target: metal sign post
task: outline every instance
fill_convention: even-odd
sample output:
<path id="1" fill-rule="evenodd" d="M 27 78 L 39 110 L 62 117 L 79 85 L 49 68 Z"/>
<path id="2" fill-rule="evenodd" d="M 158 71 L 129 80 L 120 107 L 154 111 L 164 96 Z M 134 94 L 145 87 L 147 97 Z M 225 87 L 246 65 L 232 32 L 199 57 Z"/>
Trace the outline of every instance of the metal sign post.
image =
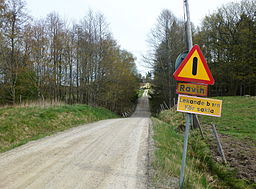
<path id="1" fill-rule="evenodd" d="M 187 19 L 186 24 L 186 29 L 187 43 L 187 47 L 189 51 L 190 51 L 193 45 L 192 38 L 192 31 L 191 27 L 190 14 L 189 9 L 188 0 L 184 0 L 184 5 L 186 9 L 186 15 Z"/>
<path id="2" fill-rule="evenodd" d="M 184 144 L 182 158 L 182 164 L 180 174 L 180 187 L 181 189 L 183 188 L 185 172 L 186 163 L 186 159 L 187 149 L 189 133 L 190 127 L 193 122 L 193 118 L 192 114 L 187 113 L 186 116 L 186 126 L 184 136 Z M 184 0 L 184 4 L 186 9 L 186 14 L 187 18 L 186 27 L 187 43 L 187 47 L 189 51 L 191 50 L 193 45 L 192 40 L 192 34 L 190 18 L 189 7 L 188 3 L 187 1 L 189 0 Z"/>
<path id="3" fill-rule="evenodd" d="M 188 141 L 190 126 L 193 123 L 191 122 L 193 117 L 192 117 L 193 115 L 189 113 L 187 113 L 186 116 L 186 123 L 184 137 L 184 143 L 182 157 L 182 164 L 180 174 L 180 188 L 183 188 L 185 172 L 186 162 L 186 157 L 187 151 Z"/>
<path id="4" fill-rule="evenodd" d="M 202 114 L 204 115 L 220 117 L 221 113 L 222 101 L 213 99 L 196 97 L 195 95 L 202 96 L 207 96 L 207 86 L 201 84 L 210 85 L 214 85 L 214 79 L 207 64 L 205 59 L 198 45 L 193 45 L 192 36 L 189 7 L 188 0 L 184 0 L 184 6 L 186 10 L 186 32 L 187 48 L 189 51 L 187 55 L 181 63 L 180 65 L 177 65 L 177 70 L 173 73 L 173 77 L 178 81 L 193 82 L 191 83 L 179 83 L 176 91 L 179 95 L 177 106 L 177 111 L 186 112 L 186 121 L 184 137 L 184 143 L 182 157 L 182 163 L 180 173 L 180 189 L 184 187 L 186 160 L 187 151 L 189 134 L 190 126 L 194 127 L 193 126 L 193 116 L 196 114 Z M 188 94 L 193 96 L 181 95 L 181 94 Z"/>

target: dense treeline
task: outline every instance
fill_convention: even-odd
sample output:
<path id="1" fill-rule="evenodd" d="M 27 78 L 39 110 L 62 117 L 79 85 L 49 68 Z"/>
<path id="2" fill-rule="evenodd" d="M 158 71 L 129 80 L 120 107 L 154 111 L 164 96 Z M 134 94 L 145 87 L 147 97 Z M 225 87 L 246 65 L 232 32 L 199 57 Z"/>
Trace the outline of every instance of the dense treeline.
<path id="1" fill-rule="evenodd" d="M 194 37 L 194 41 L 201 46 L 212 72 L 216 82 L 215 86 L 211 88 L 211 95 L 256 95 L 256 0 L 246 0 L 239 3 L 231 3 L 224 6 L 205 18 L 201 27 Z"/>
<path id="2" fill-rule="evenodd" d="M 132 54 L 119 48 L 108 29 L 108 25 L 103 15 L 91 11 L 78 23 L 70 24 L 66 21 L 60 18 L 57 13 L 50 13 L 46 18 L 39 20 L 33 20 L 27 13 L 24 0 L 0 0 L 0 6 L 0 104 L 13 104 L 29 100 L 39 100 L 64 101 L 70 103 L 84 103 L 97 106 L 102 106 L 119 113 L 127 111 L 132 107 L 136 90 L 138 86 L 138 82 L 135 63 L 135 59 Z"/>
<path id="3" fill-rule="evenodd" d="M 213 13 L 205 17 L 201 26 L 196 29 L 193 27 L 193 40 L 194 44 L 199 44 L 203 52 L 215 80 L 215 85 L 210 87 L 209 96 L 226 95 L 256 95 L 256 4 L 255 0 L 245 0 L 238 3 L 230 3 L 220 8 Z M 163 10 L 157 21 L 155 28 L 151 33 L 150 44 L 152 51 L 147 60 L 151 65 L 153 69 L 153 77 L 154 95 L 152 96 L 153 108 L 157 110 L 173 106 L 175 96 L 176 82 L 172 76 L 175 69 L 175 61 L 179 54 L 187 50 L 185 36 L 185 23 L 178 20 L 169 10 Z"/>

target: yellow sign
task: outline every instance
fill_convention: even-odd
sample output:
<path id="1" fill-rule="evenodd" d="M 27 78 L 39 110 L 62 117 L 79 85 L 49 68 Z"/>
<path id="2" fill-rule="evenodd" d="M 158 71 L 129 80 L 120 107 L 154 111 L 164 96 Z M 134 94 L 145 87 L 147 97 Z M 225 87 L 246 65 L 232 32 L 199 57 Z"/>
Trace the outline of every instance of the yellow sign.
<path id="1" fill-rule="evenodd" d="M 208 92 L 208 85 L 199 84 L 189 83 L 178 83 L 177 86 L 176 93 L 181 94 L 186 94 L 198 96 L 207 96 Z"/>
<path id="2" fill-rule="evenodd" d="M 211 116 L 221 117 L 222 104 L 222 100 L 219 100 L 207 98 L 202 98 L 190 96 L 183 95 L 179 95 L 178 99 L 177 110 L 177 111 L 190 113 L 206 115 Z"/>
<path id="3" fill-rule="evenodd" d="M 185 81 L 199 83 L 214 85 L 214 80 L 209 68 L 203 55 L 198 45 L 195 45 L 190 51 L 181 64 L 178 68 L 174 73 L 173 75 L 176 80 L 181 81 Z"/>

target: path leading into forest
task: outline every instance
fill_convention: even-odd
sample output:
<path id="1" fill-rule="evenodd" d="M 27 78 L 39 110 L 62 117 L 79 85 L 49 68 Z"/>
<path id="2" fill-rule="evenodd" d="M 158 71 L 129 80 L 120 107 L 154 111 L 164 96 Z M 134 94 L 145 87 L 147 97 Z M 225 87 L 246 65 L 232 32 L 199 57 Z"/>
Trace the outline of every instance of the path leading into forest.
<path id="1" fill-rule="evenodd" d="M 81 126 L 32 142 L 0 155 L 0 188 L 3 189 L 63 189 L 126 189 L 145 189 L 147 185 L 147 178 L 146 174 L 147 170 L 148 134 L 148 127 L 150 123 L 148 97 L 144 94 L 139 100 L 135 113 L 130 118 L 106 120 Z"/>

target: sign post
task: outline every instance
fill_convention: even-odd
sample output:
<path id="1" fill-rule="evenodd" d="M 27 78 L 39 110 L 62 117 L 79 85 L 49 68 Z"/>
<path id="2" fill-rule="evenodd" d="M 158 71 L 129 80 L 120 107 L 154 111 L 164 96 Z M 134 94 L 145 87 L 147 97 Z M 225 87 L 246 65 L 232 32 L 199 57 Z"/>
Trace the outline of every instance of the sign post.
<path id="1" fill-rule="evenodd" d="M 185 129 L 184 138 L 183 150 L 182 155 L 182 161 L 180 175 L 180 188 L 182 188 L 184 183 L 185 172 L 186 162 L 186 158 L 188 142 L 190 127 L 191 124 L 192 126 L 192 119 L 193 121 L 192 117 L 193 115 L 189 113 L 187 113 Z"/>
<path id="2" fill-rule="evenodd" d="M 184 137 L 184 143 L 182 157 L 182 162 L 180 174 L 180 189 L 184 188 L 183 187 L 185 174 L 186 160 L 187 149 L 189 134 L 190 127 L 193 123 L 193 114 L 200 114 L 204 115 L 220 117 L 221 115 L 222 101 L 214 99 L 197 97 L 196 96 L 207 96 L 208 90 L 208 84 L 213 85 L 215 81 L 212 75 L 204 57 L 198 45 L 194 45 L 181 64 L 176 70 L 173 75 L 174 78 L 179 81 L 191 82 L 193 83 L 178 83 L 176 91 L 179 94 L 178 99 L 177 107 L 177 111 L 184 112 L 186 113 L 186 121 Z M 182 95 L 183 94 L 187 94 L 195 96 Z M 187 0 L 183 1 L 187 4 Z"/>
<path id="3" fill-rule="evenodd" d="M 193 123 L 192 115 L 188 113 L 186 115 L 186 126 L 184 136 L 184 144 L 182 158 L 182 164 L 180 174 L 180 187 L 181 189 L 183 188 L 185 172 L 186 162 L 186 157 L 188 141 L 190 125 Z M 192 38 L 192 34 L 190 18 L 189 6 L 187 1 L 189 0 L 184 0 L 184 4 L 186 9 L 186 15 L 187 19 L 186 23 L 186 27 L 187 45 L 187 49 L 189 50 L 191 49 L 193 45 Z"/>
<path id="4" fill-rule="evenodd" d="M 189 82 L 193 83 L 178 83 L 176 91 L 179 95 L 178 102 L 177 107 L 177 111 L 186 112 L 186 121 L 184 137 L 184 142 L 182 158 L 182 162 L 180 174 L 180 189 L 182 189 L 184 184 L 185 171 L 186 163 L 186 157 L 190 126 L 193 124 L 193 114 L 202 114 L 204 115 L 220 117 L 221 113 L 222 101 L 213 99 L 194 97 L 197 96 L 207 96 L 208 90 L 208 85 L 213 85 L 215 81 L 212 75 L 204 57 L 198 45 L 193 45 L 192 38 L 192 34 L 189 9 L 188 0 L 184 0 L 184 6 L 186 10 L 186 19 L 187 17 L 186 25 L 187 47 L 189 52 L 185 58 L 176 70 L 172 76 L 178 81 Z M 195 95 L 193 96 L 185 96 L 187 95 Z M 180 95 L 181 94 L 187 94 L 185 95 Z"/>

